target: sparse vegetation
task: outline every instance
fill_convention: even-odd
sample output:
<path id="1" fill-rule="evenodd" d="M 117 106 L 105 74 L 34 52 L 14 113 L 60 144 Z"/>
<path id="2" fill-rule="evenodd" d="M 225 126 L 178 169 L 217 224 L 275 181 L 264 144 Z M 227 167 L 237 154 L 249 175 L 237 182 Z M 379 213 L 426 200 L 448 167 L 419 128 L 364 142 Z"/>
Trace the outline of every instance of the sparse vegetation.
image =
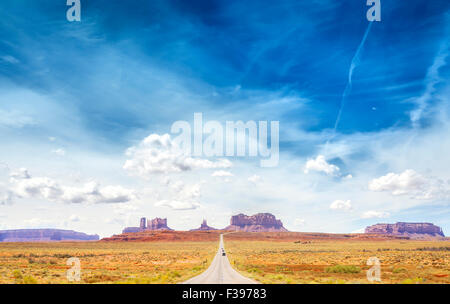
<path id="1" fill-rule="evenodd" d="M 351 265 L 334 265 L 336 266 L 327 267 L 325 270 L 325 272 L 330 273 L 358 273 L 362 270 L 359 267 Z"/>
<path id="2" fill-rule="evenodd" d="M 71 266 L 66 265 L 67 259 L 71 257 L 78 257 L 81 262 L 81 283 L 121 283 L 132 284 L 177 283 L 199 274 L 209 266 L 216 252 L 218 241 L 198 242 L 187 242 L 97 242 L 31 243 L 0 243 L 0 283 L 32 284 L 41 283 L 67 283 L 66 272 Z"/>
<path id="3" fill-rule="evenodd" d="M 244 239 L 244 235 L 239 235 L 239 239 L 232 239 L 235 235 L 231 234 L 224 237 L 227 250 L 227 255 L 234 268 L 246 276 L 263 283 L 289 284 L 294 283 L 325 283 L 329 284 L 370 283 L 366 277 L 366 271 L 373 266 L 367 265 L 367 259 L 375 256 L 380 260 L 382 283 L 421 284 L 426 283 L 450 283 L 450 253 L 447 242 L 443 241 L 367 240 L 337 240 L 314 239 L 278 240 L 274 237 L 265 241 L 262 234 L 257 241 Z M 71 266 L 65 265 L 69 257 L 78 257 L 81 261 L 81 282 L 90 284 L 101 283 L 132 284 L 175 283 L 182 282 L 206 270 L 216 253 L 218 242 L 217 241 L 149 242 L 80 242 L 48 243 L 0 243 L 0 283 L 34 284 L 39 283 L 67 283 L 66 272 Z"/>
<path id="4" fill-rule="evenodd" d="M 244 235 L 235 236 L 231 234 L 224 237 L 229 259 L 234 268 L 246 276 L 263 283 L 324 283 L 329 284 L 370 283 L 366 277 L 366 271 L 373 266 L 367 265 L 367 260 L 371 257 L 377 257 L 381 264 L 381 283 L 421 284 L 426 283 L 450 283 L 450 252 L 446 249 L 449 242 L 443 241 L 377 240 L 350 240 L 352 241 L 315 239 L 308 242 L 304 240 L 289 241 L 285 240 L 279 240 L 263 241 L 261 235 L 257 241 L 244 239 Z"/>

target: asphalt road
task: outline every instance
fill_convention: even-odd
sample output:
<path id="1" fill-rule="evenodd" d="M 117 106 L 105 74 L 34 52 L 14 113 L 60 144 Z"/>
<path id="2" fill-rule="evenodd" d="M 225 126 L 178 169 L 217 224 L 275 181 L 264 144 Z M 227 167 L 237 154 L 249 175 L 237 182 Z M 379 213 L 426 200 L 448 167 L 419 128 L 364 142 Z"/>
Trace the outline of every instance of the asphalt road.
<path id="1" fill-rule="evenodd" d="M 217 253 L 208 269 L 203 272 L 203 273 L 184 282 L 184 284 L 256 284 L 256 282 L 250 279 L 243 276 L 233 269 L 230 264 L 227 256 L 222 254 L 227 251 L 225 251 L 223 239 L 223 235 L 221 233 L 220 237 L 219 248 Z"/>

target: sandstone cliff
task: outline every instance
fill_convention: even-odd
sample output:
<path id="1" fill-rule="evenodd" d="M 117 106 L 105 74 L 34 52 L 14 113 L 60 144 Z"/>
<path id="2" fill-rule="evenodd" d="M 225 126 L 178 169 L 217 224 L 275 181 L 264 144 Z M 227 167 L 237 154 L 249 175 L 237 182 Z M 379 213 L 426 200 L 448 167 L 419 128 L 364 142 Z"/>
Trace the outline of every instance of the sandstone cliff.
<path id="1" fill-rule="evenodd" d="M 19 229 L 17 230 L 0 230 L 0 242 L 35 242 L 58 241 L 90 241 L 99 240 L 99 235 L 89 235 L 84 233 L 78 232 L 72 230 L 50 229 Z"/>
<path id="2" fill-rule="evenodd" d="M 283 226 L 282 222 L 274 217 L 276 216 L 269 213 L 259 213 L 251 216 L 248 216 L 243 214 L 239 214 L 231 217 L 230 225 L 225 228 L 225 230 L 241 231 L 252 232 L 284 232 L 288 231 Z"/>
<path id="3" fill-rule="evenodd" d="M 365 229 L 365 233 L 376 234 L 385 234 L 403 236 L 408 236 L 412 238 L 442 237 L 445 237 L 443 232 L 441 228 L 431 223 L 414 223 L 398 222 L 394 224 L 378 224 L 370 226 Z"/>
<path id="4" fill-rule="evenodd" d="M 147 231 L 169 230 L 174 230 L 167 226 L 167 219 L 157 218 L 152 219 L 147 221 L 146 218 L 141 218 L 139 227 L 127 227 L 123 229 L 122 233 L 133 233 Z"/>

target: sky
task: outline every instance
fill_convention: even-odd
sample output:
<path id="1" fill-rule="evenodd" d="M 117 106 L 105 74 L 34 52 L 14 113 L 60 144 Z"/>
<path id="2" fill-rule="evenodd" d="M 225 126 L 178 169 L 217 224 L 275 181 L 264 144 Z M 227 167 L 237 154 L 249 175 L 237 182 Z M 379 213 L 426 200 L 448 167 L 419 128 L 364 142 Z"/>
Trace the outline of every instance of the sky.
<path id="1" fill-rule="evenodd" d="M 37 1 L 3 0 L 0 9 L 0 229 L 39 228 L 62 228 L 108 236 L 120 233 L 125 226 L 137 226 L 141 217 L 167 217 L 170 228 L 185 230 L 198 227 L 204 218 L 215 228 L 224 228 L 233 214 L 273 213 L 288 230 L 343 233 L 360 231 L 366 226 L 381 222 L 433 222 L 450 235 L 450 55 L 450 3 L 445 0 L 381 1 L 381 21 L 368 22 L 365 14 L 369 8 L 364 0 L 256 1 L 91 1 L 81 0 L 81 22 L 68 22 L 66 1 Z M 171 134 L 171 127 L 176 120 L 193 123 L 194 113 L 202 113 L 203 121 L 279 121 L 279 163 L 273 167 L 262 167 L 255 157 L 218 157 L 180 155 L 173 150 L 175 134 Z"/>

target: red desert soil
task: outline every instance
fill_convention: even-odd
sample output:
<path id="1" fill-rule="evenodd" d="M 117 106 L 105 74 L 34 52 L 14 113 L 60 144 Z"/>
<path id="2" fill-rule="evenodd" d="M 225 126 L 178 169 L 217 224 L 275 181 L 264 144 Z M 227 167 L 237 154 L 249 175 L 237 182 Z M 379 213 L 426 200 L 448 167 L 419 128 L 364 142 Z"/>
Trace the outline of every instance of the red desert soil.
<path id="1" fill-rule="evenodd" d="M 313 240 L 359 241 L 369 240 L 374 241 L 408 239 L 403 237 L 369 234 L 339 234 L 317 233 L 289 232 L 233 232 L 226 235 L 227 240 L 241 240 L 264 241 L 282 241 L 305 242 Z M 125 233 L 102 239 L 101 242 L 128 242 L 132 241 L 139 242 L 148 242 L 187 241 L 211 241 L 218 240 L 221 233 L 226 233 L 230 231 L 217 230 L 213 231 L 151 231 L 132 233 Z"/>

